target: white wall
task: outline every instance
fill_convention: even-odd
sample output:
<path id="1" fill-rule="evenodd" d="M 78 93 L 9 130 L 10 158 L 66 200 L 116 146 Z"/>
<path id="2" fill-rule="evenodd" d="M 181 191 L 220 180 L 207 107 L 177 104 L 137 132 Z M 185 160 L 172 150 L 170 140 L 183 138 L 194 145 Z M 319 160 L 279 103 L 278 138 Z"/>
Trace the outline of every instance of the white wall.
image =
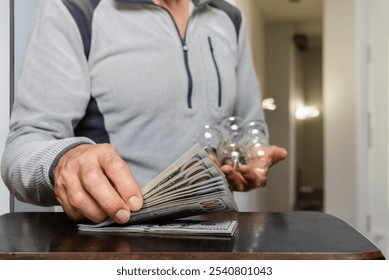
<path id="1" fill-rule="evenodd" d="M 357 121 L 358 125 L 357 136 L 357 149 L 364 152 L 357 153 L 357 200 L 357 219 L 356 224 L 358 229 L 364 234 L 368 234 L 369 229 L 370 227 L 368 219 L 369 211 L 369 198 L 371 184 L 369 181 L 370 174 L 369 157 L 370 136 L 369 121 L 369 96 L 368 79 L 369 75 L 368 42 L 370 24 L 368 24 L 369 20 L 368 16 L 370 3 L 364 0 L 356 0 L 356 54 L 357 63 L 356 68 L 357 82 L 356 87 Z"/>
<path id="2" fill-rule="evenodd" d="M 364 110 L 366 118 L 368 117 L 367 133 L 368 137 L 364 137 L 369 153 L 366 162 L 368 162 L 368 168 L 367 192 L 366 185 L 360 185 L 359 189 L 358 206 L 360 213 L 367 212 L 366 219 L 366 228 L 369 236 L 373 242 L 382 249 L 387 258 L 389 257 L 389 157 L 389 134 L 388 130 L 389 124 L 389 100 L 388 96 L 389 88 L 389 19 L 388 15 L 389 7 L 389 1 L 385 0 L 366 1 L 360 0 L 355 0 L 358 4 L 359 11 L 358 15 L 362 17 L 365 15 L 365 21 L 359 20 L 357 27 L 363 26 L 359 35 L 358 42 L 360 45 L 360 53 L 368 53 L 364 60 L 360 60 L 359 73 L 358 77 L 361 83 L 359 104 L 365 104 L 365 108 L 361 106 L 357 107 L 360 111 Z M 367 112 L 366 104 L 369 104 Z"/>
<path id="3" fill-rule="evenodd" d="M 337 216 L 356 226 L 357 216 L 356 218 L 357 208 L 356 202 L 357 194 L 357 133 L 358 119 L 356 113 L 356 82 L 356 46 L 355 23 L 356 19 L 355 8 L 355 1 L 326 0 L 324 6 L 324 55 L 323 86 L 324 122 L 325 184 L 325 198 L 324 211 Z"/>
<path id="4" fill-rule="evenodd" d="M 8 131 L 9 111 L 9 96 L 10 66 L 9 64 L 10 60 L 9 49 L 10 44 L 9 37 L 10 24 L 9 9 L 9 1 L 0 1 L 0 159 L 3 152 L 6 136 Z M 4 214 L 9 212 L 9 208 L 10 196 L 8 190 L 5 186 L 2 180 L 0 178 L 0 215 Z"/>

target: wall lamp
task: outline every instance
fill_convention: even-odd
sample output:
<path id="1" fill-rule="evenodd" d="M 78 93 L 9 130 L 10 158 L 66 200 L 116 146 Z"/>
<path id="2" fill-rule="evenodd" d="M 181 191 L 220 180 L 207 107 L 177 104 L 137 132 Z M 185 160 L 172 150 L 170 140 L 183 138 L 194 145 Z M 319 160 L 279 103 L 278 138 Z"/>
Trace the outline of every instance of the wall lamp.
<path id="1" fill-rule="evenodd" d="M 262 103 L 262 107 L 265 111 L 266 110 L 274 111 L 277 107 L 275 103 L 275 102 L 274 98 L 265 98 L 267 99 L 263 99 Z"/>
<path id="2" fill-rule="evenodd" d="M 296 109 L 295 114 L 296 119 L 301 120 L 318 117 L 320 114 L 320 113 L 319 109 L 315 106 L 302 106 Z"/>

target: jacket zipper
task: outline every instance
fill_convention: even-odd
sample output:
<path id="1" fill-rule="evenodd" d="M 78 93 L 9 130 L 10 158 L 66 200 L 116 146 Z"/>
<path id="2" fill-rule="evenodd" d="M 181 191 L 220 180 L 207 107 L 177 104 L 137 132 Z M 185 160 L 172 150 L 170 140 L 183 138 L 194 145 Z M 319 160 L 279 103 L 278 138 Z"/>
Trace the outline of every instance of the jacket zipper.
<path id="1" fill-rule="evenodd" d="M 161 6 L 154 4 L 155 5 L 161 8 L 166 11 L 172 20 L 175 26 L 178 35 L 180 39 L 184 57 L 184 62 L 187 76 L 188 80 L 187 101 L 187 105 L 191 110 L 192 106 L 192 102 L 193 84 L 193 80 L 189 65 L 189 58 L 188 54 L 189 48 L 186 42 L 187 29 L 189 24 L 189 22 L 194 12 L 193 10 L 192 13 L 189 17 L 187 25 L 185 29 L 184 38 L 181 38 L 181 36 L 177 25 L 174 19 L 169 10 Z"/>
<path id="2" fill-rule="evenodd" d="M 221 80 L 219 68 L 215 57 L 214 50 L 211 38 L 209 37 L 208 36 L 208 40 L 211 53 L 215 68 L 217 76 L 218 86 L 218 106 L 221 107 L 222 105 L 222 93 Z"/>
<path id="3" fill-rule="evenodd" d="M 189 62 L 188 53 L 189 49 L 186 43 L 185 36 L 183 40 L 182 38 L 182 46 L 184 54 L 185 67 L 186 69 L 188 80 L 188 85 L 187 100 L 188 108 L 192 108 L 192 101 L 193 85 L 193 81 L 191 72 L 189 66 Z"/>

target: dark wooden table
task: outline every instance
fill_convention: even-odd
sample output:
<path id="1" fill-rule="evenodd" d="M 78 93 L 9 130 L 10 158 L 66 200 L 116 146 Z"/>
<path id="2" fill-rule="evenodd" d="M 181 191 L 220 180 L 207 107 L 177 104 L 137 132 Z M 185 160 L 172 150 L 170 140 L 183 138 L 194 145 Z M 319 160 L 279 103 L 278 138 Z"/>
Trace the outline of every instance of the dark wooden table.
<path id="1" fill-rule="evenodd" d="M 237 231 L 233 237 L 227 238 L 154 235 L 98 233 L 86 233 L 78 232 L 76 225 L 69 221 L 64 213 L 13 213 L 0 216 L 0 259 L 99 259 L 211 259 L 217 260 L 224 259 L 241 259 L 245 260 L 258 259 L 384 259 L 383 255 L 379 249 L 350 225 L 334 216 L 318 212 L 286 212 L 284 213 L 220 213 L 200 217 L 203 219 L 214 220 L 237 219 L 239 223 Z"/>

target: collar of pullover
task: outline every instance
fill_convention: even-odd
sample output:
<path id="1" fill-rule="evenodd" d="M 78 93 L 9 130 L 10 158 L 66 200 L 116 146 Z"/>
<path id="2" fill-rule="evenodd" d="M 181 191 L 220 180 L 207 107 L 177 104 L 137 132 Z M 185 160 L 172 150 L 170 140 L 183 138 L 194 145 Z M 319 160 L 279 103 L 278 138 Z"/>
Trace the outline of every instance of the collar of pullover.
<path id="1" fill-rule="evenodd" d="M 115 1 L 121 2 L 132 3 L 136 4 L 140 4 L 144 3 L 151 4 L 153 3 L 153 0 L 117 0 Z M 191 0 L 195 6 L 199 6 L 216 1 L 217 0 Z"/>

